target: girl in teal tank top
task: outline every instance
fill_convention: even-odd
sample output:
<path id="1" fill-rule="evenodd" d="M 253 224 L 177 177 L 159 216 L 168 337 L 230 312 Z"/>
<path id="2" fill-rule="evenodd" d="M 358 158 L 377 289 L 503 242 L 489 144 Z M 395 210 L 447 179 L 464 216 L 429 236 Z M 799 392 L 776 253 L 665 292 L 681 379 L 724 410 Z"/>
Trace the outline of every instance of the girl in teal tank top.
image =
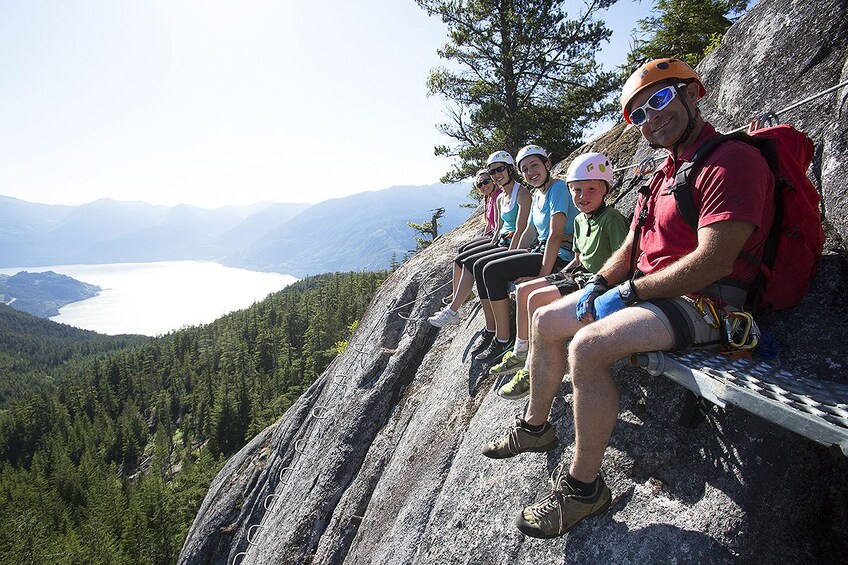
<path id="1" fill-rule="evenodd" d="M 498 226 L 494 237 L 489 241 L 474 240 L 462 248 L 455 259 L 453 269 L 453 291 L 450 302 L 440 311 L 427 320 L 436 327 L 459 322 L 458 310 L 467 298 L 475 282 L 473 266 L 476 261 L 485 256 L 518 246 L 518 239 L 513 236 L 523 230 L 527 223 L 530 212 L 531 200 L 529 190 L 514 181 L 517 177 L 512 156 L 507 151 L 498 151 L 489 156 L 485 171 L 502 191 L 497 200 Z M 484 309 L 488 334 L 484 333 L 484 340 L 494 334 L 494 319 L 492 313 Z"/>

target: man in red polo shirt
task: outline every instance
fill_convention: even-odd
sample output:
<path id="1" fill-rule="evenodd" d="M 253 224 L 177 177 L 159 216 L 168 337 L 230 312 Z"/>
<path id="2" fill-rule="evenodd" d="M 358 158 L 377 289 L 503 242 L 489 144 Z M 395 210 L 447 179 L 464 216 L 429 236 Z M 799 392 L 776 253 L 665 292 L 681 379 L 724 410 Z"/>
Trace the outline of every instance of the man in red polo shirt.
<path id="1" fill-rule="evenodd" d="M 687 64 L 679 59 L 657 59 L 644 64 L 627 81 L 620 97 L 625 120 L 637 127 L 652 147 L 666 149 L 668 157 L 652 180 L 648 194 L 640 199 L 628 237 L 585 288 L 535 312 L 532 323 L 530 356 L 531 392 L 526 415 L 517 418 L 506 435 L 484 448 L 484 456 L 503 459 L 527 451 L 549 451 L 559 443 L 547 416 L 566 370 L 573 384 L 573 413 L 575 428 L 575 452 L 566 473 L 562 464 L 550 494 L 519 513 L 515 524 L 527 535 L 547 538 L 562 535 L 582 520 L 607 511 L 612 496 L 599 471 L 619 410 L 619 393 L 610 368 L 613 362 L 637 352 L 677 350 L 718 343 L 719 333 L 698 310 L 694 300 L 705 294 L 718 304 L 741 308 L 758 268 L 754 259 L 760 256 L 774 216 L 773 176 L 758 150 L 743 142 L 728 141 L 718 146 L 697 175 L 692 194 L 698 216 L 697 233 L 678 211 L 672 189 L 679 165 L 692 159 L 697 149 L 717 132 L 699 113 L 698 100 L 707 93 L 698 74 Z M 642 228 L 636 229 L 640 215 L 645 219 Z"/>

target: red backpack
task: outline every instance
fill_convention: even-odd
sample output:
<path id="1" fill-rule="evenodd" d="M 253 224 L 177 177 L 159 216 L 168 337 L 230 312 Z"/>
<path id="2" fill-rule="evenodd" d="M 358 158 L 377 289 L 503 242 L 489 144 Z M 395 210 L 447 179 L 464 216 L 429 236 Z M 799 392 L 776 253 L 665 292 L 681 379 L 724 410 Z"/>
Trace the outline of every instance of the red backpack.
<path id="1" fill-rule="evenodd" d="M 797 304 L 808 290 L 810 279 L 815 275 L 825 239 L 821 221 L 820 196 L 806 175 L 814 153 L 814 143 L 803 133 L 788 125 L 779 125 L 754 131 L 751 135 L 740 133 L 718 135 L 704 143 L 697 151 L 692 161 L 683 164 L 676 175 L 674 191 L 678 210 L 692 227 L 697 230 L 698 215 L 691 193 L 692 184 L 707 157 L 719 144 L 729 139 L 746 142 L 760 150 L 775 178 L 775 219 L 765 243 L 762 260 L 750 259 L 759 262 L 760 274 L 748 294 L 748 306 L 756 311 L 787 309 Z"/>

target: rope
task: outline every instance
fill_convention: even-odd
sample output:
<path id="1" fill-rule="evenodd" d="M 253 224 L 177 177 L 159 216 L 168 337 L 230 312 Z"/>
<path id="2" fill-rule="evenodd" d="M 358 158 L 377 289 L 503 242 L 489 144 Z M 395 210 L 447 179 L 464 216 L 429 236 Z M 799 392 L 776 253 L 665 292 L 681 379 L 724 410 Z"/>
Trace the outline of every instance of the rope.
<path id="1" fill-rule="evenodd" d="M 811 96 L 796 102 L 776 112 L 771 112 L 765 115 L 770 115 L 777 116 L 793 110 L 805 104 L 818 98 L 822 97 L 848 85 L 848 79 Z M 639 167 L 642 162 L 614 168 L 612 172 L 620 172 Z M 728 132 L 734 133 L 746 130 L 750 124 L 746 124 Z M 662 153 L 658 153 L 654 158 L 661 157 Z"/>
<path id="2" fill-rule="evenodd" d="M 448 285 L 452 284 L 451 279 L 445 283 L 434 289 L 432 291 L 426 292 L 421 296 L 407 303 L 403 304 L 399 306 L 392 307 L 387 309 L 387 312 L 391 312 L 402 309 L 408 306 L 414 305 L 421 300 L 435 293 Z M 434 276 L 432 272 L 424 281 L 428 280 Z M 402 317 L 404 316 L 399 313 L 397 314 Z M 403 318 L 408 320 L 411 318 Z"/>

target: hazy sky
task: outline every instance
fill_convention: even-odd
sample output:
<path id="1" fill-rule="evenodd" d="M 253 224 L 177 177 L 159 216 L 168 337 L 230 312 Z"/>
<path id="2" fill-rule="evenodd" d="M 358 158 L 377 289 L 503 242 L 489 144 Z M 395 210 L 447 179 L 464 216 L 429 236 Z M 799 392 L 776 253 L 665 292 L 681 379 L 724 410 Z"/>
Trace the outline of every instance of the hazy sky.
<path id="1" fill-rule="evenodd" d="M 433 157 L 433 146 L 446 142 L 434 126 L 444 120 L 444 100 L 426 96 L 425 80 L 429 70 L 440 63 L 435 51 L 445 40 L 445 28 L 439 19 L 430 18 L 411 0 L 325 0 L 321 1 L 263 0 L 0 0 L 0 194 L 35 202 L 54 204 L 80 204 L 104 197 L 169 205 L 187 203 L 205 207 L 252 204 L 259 201 L 312 202 L 395 185 L 432 184 L 448 167 L 447 159 Z M 607 22 L 614 31 L 613 44 L 605 49 L 605 61 L 621 61 L 626 53 L 630 30 L 651 4 L 620 0 Z"/>

